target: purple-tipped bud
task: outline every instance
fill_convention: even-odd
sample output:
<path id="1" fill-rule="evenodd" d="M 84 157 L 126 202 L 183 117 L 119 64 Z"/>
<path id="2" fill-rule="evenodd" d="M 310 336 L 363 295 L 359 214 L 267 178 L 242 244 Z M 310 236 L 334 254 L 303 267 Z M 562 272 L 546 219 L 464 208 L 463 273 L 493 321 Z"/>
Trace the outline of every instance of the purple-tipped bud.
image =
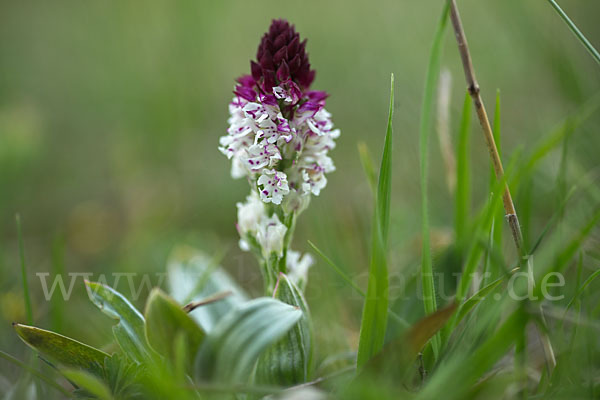
<path id="1" fill-rule="evenodd" d="M 310 64 L 308 60 L 308 55 L 305 51 L 306 41 L 300 42 L 300 38 L 293 25 L 282 19 L 273 20 L 268 32 L 263 37 L 257 51 L 257 62 L 251 61 L 252 76 L 265 93 L 272 93 L 272 88 L 283 81 L 292 80 L 303 90 L 308 89 L 315 76 L 315 71 L 310 69 Z"/>

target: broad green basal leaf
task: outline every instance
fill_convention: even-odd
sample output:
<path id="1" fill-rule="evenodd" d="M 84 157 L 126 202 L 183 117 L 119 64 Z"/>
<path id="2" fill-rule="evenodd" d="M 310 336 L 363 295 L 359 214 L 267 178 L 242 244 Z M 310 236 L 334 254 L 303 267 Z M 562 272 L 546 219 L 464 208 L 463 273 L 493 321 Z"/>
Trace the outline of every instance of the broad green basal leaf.
<path id="1" fill-rule="evenodd" d="M 196 360 L 196 375 L 200 381 L 217 381 L 231 383 L 245 383 L 249 378 L 256 362 L 263 351 L 278 341 L 299 321 L 303 314 L 299 308 L 291 306 L 273 298 L 258 298 L 242 304 L 233 309 L 224 317 L 218 323 L 208 335 L 201 347 Z"/>
<path id="2" fill-rule="evenodd" d="M 311 373 L 312 349 L 312 330 L 308 306 L 299 288 L 284 274 L 280 273 L 278 282 L 273 295 L 276 299 L 299 308 L 303 313 L 302 318 L 276 343 L 265 351 L 260 358 L 256 370 L 256 381 L 263 384 L 278 385 L 293 385 L 308 381 Z"/>
<path id="3" fill-rule="evenodd" d="M 190 316 L 196 320 L 206 332 L 212 330 L 216 323 L 234 307 L 248 300 L 248 296 L 222 268 L 215 265 L 213 260 L 205 254 L 197 250 L 185 247 L 181 247 L 175 250 L 170 258 L 168 266 L 168 278 L 169 294 L 179 303 L 184 305 L 192 301 L 197 301 L 218 293 L 231 292 L 231 294 L 218 302 L 200 307 L 191 312 Z"/>
<path id="4" fill-rule="evenodd" d="M 152 348 L 173 362 L 174 362 L 176 357 L 175 348 L 176 339 L 184 341 L 184 345 L 188 354 L 195 355 L 205 336 L 204 332 L 198 325 L 181 307 L 177 302 L 158 289 L 154 289 L 151 293 L 148 299 L 145 310 L 146 326 L 145 325 L 147 339 Z M 189 358 L 187 368 L 191 367 L 193 356 Z"/>
<path id="5" fill-rule="evenodd" d="M 99 283 L 86 281 L 86 285 L 91 299 L 98 308 L 104 313 L 114 319 L 118 320 L 117 324 L 113 326 L 113 333 L 117 342 L 125 354 L 134 361 L 141 363 L 151 358 L 153 353 L 146 339 L 144 326 L 145 324 L 144 318 L 140 312 L 121 294 L 108 286 Z"/>
<path id="6" fill-rule="evenodd" d="M 102 368 L 105 358 L 111 356 L 95 348 L 65 336 L 49 331 L 35 327 L 15 323 L 14 328 L 19 336 L 26 344 L 46 357 L 62 366 L 72 368 L 79 368 L 89 372 L 99 377 L 102 377 Z"/>

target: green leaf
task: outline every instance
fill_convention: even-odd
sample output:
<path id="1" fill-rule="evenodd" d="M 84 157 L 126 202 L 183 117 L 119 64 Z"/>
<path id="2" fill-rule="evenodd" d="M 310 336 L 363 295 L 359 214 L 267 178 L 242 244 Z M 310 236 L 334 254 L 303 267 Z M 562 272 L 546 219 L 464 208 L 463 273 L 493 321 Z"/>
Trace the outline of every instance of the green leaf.
<path id="1" fill-rule="evenodd" d="M 14 324 L 14 329 L 19 336 L 28 346 L 61 365 L 70 368 L 80 368 L 93 374 L 100 377 L 102 376 L 102 367 L 104 364 L 104 359 L 109 355 L 95 348 L 57 333 L 30 326 L 18 324 Z"/>
<path id="2" fill-rule="evenodd" d="M 303 313 L 302 319 L 285 334 L 283 338 L 265 351 L 260 358 L 257 365 L 256 378 L 257 383 L 269 385 L 281 385 L 288 386 L 308 382 L 312 367 L 312 328 L 308 306 L 299 288 L 284 274 L 280 273 L 273 297 L 285 303 L 299 308 Z"/>
<path id="3" fill-rule="evenodd" d="M 227 383 L 244 383 L 248 380 L 256 362 L 263 351 L 278 341 L 299 321 L 303 314 L 300 309 L 271 298 L 258 298 L 241 304 L 232 310 L 216 324 L 213 330 L 209 332 L 206 339 L 203 343 L 196 359 L 196 376 L 202 381 L 217 381 Z"/>
<path id="4" fill-rule="evenodd" d="M 420 141 L 420 181 L 421 191 L 422 251 L 421 274 L 424 308 L 427 315 L 435 312 L 437 308 L 432 266 L 432 258 L 430 246 L 428 210 L 428 148 L 432 122 L 432 112 L 435 93 L 439 76 L 443 37 L 448 18 L 449 2 L 445 2 L 442 14 L 438 23 L 430 53 L 429 63 L 427 69 L 421 115 L 419 135 Z M 432 341 L 433 356 L 437 358 L 440 345 L 438 335 Z"/>
<path id="5" fill-rule="evenodd" d="M 112 328 L 115 339 L 125 354 L 131 359 L 136 362 L 141 363 L 148 360 L 152 357 L 153 353 L 146 340 L 144 324 L 145 326 L 144 316 L 120 293 L 106 285 L 100 283 L 85 281 L 91 299 L 96 306 L 104 313 L 119 322 Z"/>
<path id="6" fill-rule="evenodd" d="M 190 316 L 199 323 L 202 328 L 207 332 L 211 331 L 219 320 L 237 305 L 247 301 L 248 296 L 222 268 L 215 266 L 213 260 L 203 253 L 192 248 L 182 247 L 175 250 L 169 260 L 168 267 L 168 286 L 170 295 L 179 303 L 184 305 L 192 301 L 198 301 L 218 293 L 229 291 L 230 295 L 217 302 L 200 307 L 191 312 Z"/>
<path id="7" fill-rule="evenodd" d="M 114 400 L 110 390 L 103 381 L 92 375 L 84 371 L 69 369 L 61 369 L 60 372 L 70 381 L 81 389 L 76 391 L 80 393 L 82 388 L 86 395 L 88 394 L 92 395 L 96 398 L 102 400 Z"/>
<path id="8" fill-rule="evenodd" d="M 172 362 L 176 360 L 175 347 L 176 339 L 185 341 L 185 346 L 189 354 L 196 354 L 205 336 L 204 332 L 190 316 L 186 312 L 182 310 L 181 306 L 159 289 L 153 289 L 146 303 L 145 315 L 146 321 L 145 329 L 148 342 L 154 350 L 166 357 Z M 190 356 L 186 368 L 190 369 L 192 360 Z"/>
<path id="9" fill-rule="evenodd" d="M 386 332 L 388 315 L 388 276 L 386 255 L 387 239 L 389 227 L 389 214 L 391 190 L 392 144 L 392 125 L 394 102 L 394 77 L 392 73 L 391 78 L 390 101 L 388 122 L 376 196 L 375 215 L 372 225 L 371 259 L 369 269 L 369 275 L 367 291 L 362 314 L 357 361 L 357 366 L 361 367 L 375 354 L 379 352 L 383 346 Z"/>

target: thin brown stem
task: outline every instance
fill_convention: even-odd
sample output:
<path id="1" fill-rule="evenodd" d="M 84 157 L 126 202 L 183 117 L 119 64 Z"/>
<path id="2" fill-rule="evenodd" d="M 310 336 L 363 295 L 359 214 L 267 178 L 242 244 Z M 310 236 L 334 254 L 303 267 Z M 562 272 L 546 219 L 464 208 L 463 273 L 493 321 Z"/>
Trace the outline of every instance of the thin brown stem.
<path id="1" fill-rule="evenodd" d="M 494 170 L 497 179 L 504 179 L 504 172 L 502 164 L 495 142 L 493 133 L 480 93 L 480 89 L 475 74 L 473 65 L 466 38 L 456 3 L 456 0 L 448 0 L 450 3 L 450 15 L 462 62 L 468 91 L 474 103 L 476 110 L 484 135 Z M 523 238 L 517 214 L 514 205 L 508 184 L 506 182 L 504 186 L 503 200 L 504 208 L 506 217 L 510 226 L 511 232 L 520 260 L 519 264 L 523 269 L 527 268 L 528 272 L 528 278 L 532 276 L 533 265 L 523 245 Z M 551 369 L 557 365 L 551 343 L 547 334 L 541 332 L 540 337 L 545 349 L 546 361 Z M 543 316 L 543 311 L 540 305 L 540 312 Z"/>
<path id="2" fill-rule="evenodd" d="M 482 128 L 496 177 L 500 180 L 504 178 L 504 172 L 501 160 L 496 145 L 492 129 L 480 93 L 480 88 L 476 78 L 468 45 L 458 10 L 455 0 L 450 0 L 450 15 L 454 30 L 463 66 L 468 91 L 474 103 L 479 121 Z M 523 246 L 523 239 L 521 229 L 508 184 L 505 184 L 503 196 L 503 202 L 505 213 L 518 254 L 522 259 L 527 254 Z"/>
<path id="3" fill-rule="evenodd" d="M 183 310 L 188 313 L 189 313 L 199 307 L 214 303 L 215 302 L 220 301 L 234 293 L 231 291 L 226 291 L 224 292 L 220 292 L 199 301 L 191 302 L 183 307 Z"/>

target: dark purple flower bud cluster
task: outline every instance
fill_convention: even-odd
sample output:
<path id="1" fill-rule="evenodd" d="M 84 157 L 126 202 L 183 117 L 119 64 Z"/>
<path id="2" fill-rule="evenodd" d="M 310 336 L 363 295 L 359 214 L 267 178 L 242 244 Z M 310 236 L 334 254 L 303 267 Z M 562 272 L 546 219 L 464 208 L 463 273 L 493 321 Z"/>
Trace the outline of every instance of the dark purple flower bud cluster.
<path id="1" fill-rule="evenodd" d="M 257 52 L 257 61 L 251 61 L 251 75 L 242 77 L 238 80 L 239 84 L 235 89 L 236 94 L 249 100 L 255 96 L 254 88 L 269 96 L 273 94 L 273 88 L 278 86 L 284 89 L 286 93 L 290 93 L 295 103 L 302 95 L 302 92 L 309 88 L 315 77 L 315 71 L 310 69 L 310 65 L 306 51 L 306 40 L 300 42 L 300 37 L 293 26 L 283 19 L 273 20 L 268 32 L 264 34 Z"/>
<path id="2" fill-rule="evenodd" d="M 310 69 L 310 64 L 305 50 L 306 40 L 300 42 L 300 36 L 295 30 L 294 26 L 289 24 L 285 19 L 273 20 L 268 32 L 264 34 L 257 52 L 257 62 L 251 61 L 251 68 L 252 76 L 266 93 L 271 93 L 272 87 L 289 80 L 295 82 L 302 89 L 308 89 L 315 76 L 315 71 Z"/>

